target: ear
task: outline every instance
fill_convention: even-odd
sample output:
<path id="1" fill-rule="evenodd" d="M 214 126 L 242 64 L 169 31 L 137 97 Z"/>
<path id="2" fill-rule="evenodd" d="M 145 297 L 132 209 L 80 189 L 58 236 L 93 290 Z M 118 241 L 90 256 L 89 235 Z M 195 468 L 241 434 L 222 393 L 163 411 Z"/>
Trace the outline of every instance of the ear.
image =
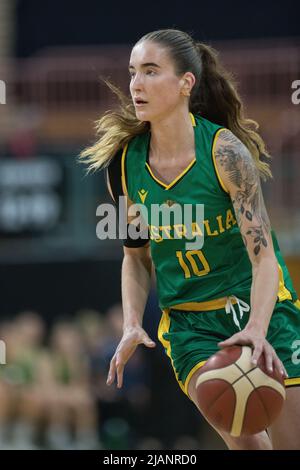
<path id="1" fill-rule="evenodd" d="M 181 94 L 185 96 L 190 96 L 192 89 L 196 81 L 194 74 L 190 72 L 186 72 L 183 76 L 180 81 L 181 90 Z"/>

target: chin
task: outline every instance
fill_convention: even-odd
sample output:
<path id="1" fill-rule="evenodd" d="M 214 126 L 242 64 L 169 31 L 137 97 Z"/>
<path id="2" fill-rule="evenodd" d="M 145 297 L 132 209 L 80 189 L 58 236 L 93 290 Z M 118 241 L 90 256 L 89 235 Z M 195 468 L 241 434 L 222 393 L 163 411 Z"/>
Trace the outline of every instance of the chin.
<path id="1" fill-rule="evenodd" d="M 136 110 L 136 116 L 138 120 L 143 121 L 148 121 L 152 118 L 150 118 L 150 114 L 144 111 Z"/>

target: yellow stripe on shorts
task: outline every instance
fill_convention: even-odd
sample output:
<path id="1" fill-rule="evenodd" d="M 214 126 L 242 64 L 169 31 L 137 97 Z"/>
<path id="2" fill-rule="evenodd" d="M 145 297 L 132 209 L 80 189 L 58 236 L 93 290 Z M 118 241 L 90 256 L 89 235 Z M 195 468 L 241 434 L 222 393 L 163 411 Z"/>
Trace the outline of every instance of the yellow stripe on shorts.
<path id="1" fill-rule="evenodd" d="M 194 366 L 189 373 L 184 383 L 180 379 L 179 381 L 178 375 L 175 369 L 171 353 L 171 346 L 170 341 L 168 341 L 163 338 L 163 334 L 169 332 L 171 320 L 169 314 L 170 309 L 164 309 L 162 315 L 159 325 L 158 330 L 158 338 L 162 344 L 166 351 L 167 356 L 170 358 L 172 367 L 174 371 L 175 376 L 178 383 L 183 392 L 188 396 L 188 386 L 191 378 L 196 370 L 203 366 L 206 361 L 202 361 Z"/>
<path id="2" fill-rule="evenodd" d="M 174 371 L 177 382 L 178 381 L 179 385 L 184 392 L 185 392 L 184 388 L 184 384 L 178 379 L 178 375 L 176 371 L 174 366 L 173 361 L 171 354 L 171 346 L 170 342 L 164 339 L 163 336 L 164 333 L 168 333 L 170 328 L 170 324 L 171 322 L 169 314 L 170 309 L 164 309 L 162 315 L 159 325 L 158 330 L 158 338 L 162 344 L 166 351 L 167 356 L 169 357 L 171 361 L 172 367 Z"/>
<path id="3" fill-rule="evenodd" d="M 296 377 L 298 378 L 288 378 L 284 380 L 285 386 L 287 387 L 291 386 L 300 385 L 300 377 Z"/>

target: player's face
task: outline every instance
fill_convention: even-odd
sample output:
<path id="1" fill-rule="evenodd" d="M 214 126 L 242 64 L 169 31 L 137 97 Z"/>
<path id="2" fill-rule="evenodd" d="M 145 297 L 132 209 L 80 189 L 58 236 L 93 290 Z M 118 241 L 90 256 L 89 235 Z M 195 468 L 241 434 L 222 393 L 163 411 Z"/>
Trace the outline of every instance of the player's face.
<path id="1" fill-rule="evenodd" d="M 153 122 L 161 119 L 175 110 L 183 102 L 181 93 L 182 85 L 180 78 L 175 73 L 174 65 L 166 49 L 155 43 L 147 41 L 138 44 L 133 48 L 130 59 L 129 70 L 131 78 L 130 85 L 130 90 L 136 113 L 137 118 L 142 121 L 148 121 Z"/>

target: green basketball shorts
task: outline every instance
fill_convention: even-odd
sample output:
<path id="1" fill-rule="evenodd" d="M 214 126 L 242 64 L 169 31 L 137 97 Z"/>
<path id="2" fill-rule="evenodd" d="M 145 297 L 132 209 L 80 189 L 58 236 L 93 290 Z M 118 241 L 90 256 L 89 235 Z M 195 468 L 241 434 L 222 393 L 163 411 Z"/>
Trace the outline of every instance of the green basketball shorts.
<path id="1" fill-rule="evenodd" d="M 249 299 L 244 298 L 228 297 L 225 307 L 212 310 L 196 311 L 184 309 L 180 310 L 175 307 L 163 310 L 163 314 L 158 329 L 158 337 L 171 361 L 177 380 L 182 390 L 187 394 L 189 381 L 196 370 L 200 368 L 207 360 L 211 356 L 220 350 L 218 343 L 227 339 L 244 328 L 248 321 L 250 312 Z M 299 300 L 294 303 L 288 300 L 276 303 L 268 329 L 267 339 L 273 347 L 286 369 L 289 376 L 285 381 L 286 387 L 300 385 L 300 304 Z"/>

